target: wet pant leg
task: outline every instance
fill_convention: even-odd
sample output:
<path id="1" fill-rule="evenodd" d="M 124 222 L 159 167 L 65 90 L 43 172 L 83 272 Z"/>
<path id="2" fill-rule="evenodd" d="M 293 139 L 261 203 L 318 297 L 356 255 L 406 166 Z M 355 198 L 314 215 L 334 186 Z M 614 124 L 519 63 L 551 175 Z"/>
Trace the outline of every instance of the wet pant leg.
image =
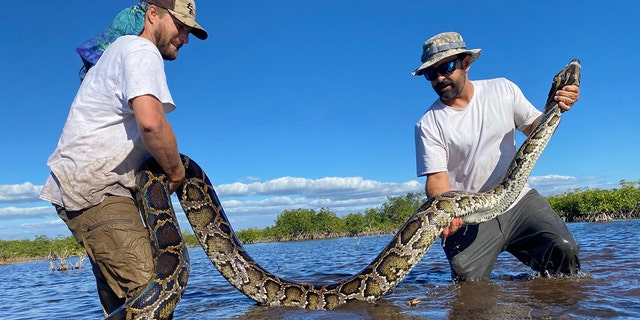
<path id="1" fill-rule="evenodd" d="M 453 279 L 457 281 L 488 279 L 499 254 L 503 251 L 508 251 L 523 263 L 540 273 L 552 275 L 559 274 L 575 274 L 579 270 L 580 264 L 578 254 L 579 248 L 573 236 L 563 221 L 552 208 L 546 199 L 535 190 L 531 190 L 513 207 L 498 217 L 483 223 L 472 225 L 465 225 L 455 233 L 443 240 L 443 248 L 451 266 Z"/>
<path id="2" fill-rule="evenodd" d="M 143 223 L 133 199 L 127 197 L 109 196 L 101 203 L 93 207 L 79 211 L 67 211 L 59 206 L 55 206 L 59 216 L 66 224 L 76 239 L 85 249 L 90 260 L 95 278 L 100 299 L 105 314 L 109 314 L 122 305 L 126 299 L 135 295 L 136 291 L 145 287 L 153 275 L 153 259 L 148 232 Z"/>
<path id="3" fill-rule="evenodd" d="M 564 222 L 552 208 L 548 201 L 535 190 L 531 190 L 511 210 L 513 215 L 497 217 L 499 222 L 503 223 L 507 240 L 504 250 L 509 252 L 532 269 L 544 275 L 572 275 L 577 273 L 580 267 L 578 254 L 579 246 Z"/>
<path id="4" fill-rule="evenodd" d="M 488 279 L 498 257 L 502 250 L 504 242 L 504 238 L 500 230 L 499 223 L 494 219 L 483 223 L 470 225 L 464 225 L 456 232 L 442 241 L 443 248 L 448 259 L 451 268 L 453 281 L 471 281 Z"/>

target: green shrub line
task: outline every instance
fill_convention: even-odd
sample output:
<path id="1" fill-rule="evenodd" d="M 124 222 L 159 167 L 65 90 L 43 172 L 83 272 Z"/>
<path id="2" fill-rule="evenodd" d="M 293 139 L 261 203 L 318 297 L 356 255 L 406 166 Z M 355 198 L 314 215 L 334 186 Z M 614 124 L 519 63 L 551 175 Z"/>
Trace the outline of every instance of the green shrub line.
<path id="1" fill-rule="evenodd" d="M 350 213 L 340 218 L 326 207 L 318 210 L 301 208 L 282 211 L 276 218 L 275 225 L 264 228 L 251 228 L 237 231 L 236 236 L 243 243 L 249 243 L 279 241 L 291 241 L 385 234 L 394 233 L 426 199 L 423 194 L 409 193 L 403 196 L 390 197 L 378 208 L 367 209 L 364 213 Z M 567 222 L 604 221 L 639 218 L 640 209 L 640 181 L 633 182 L 622 180 L 619 188 L 608 189 L 582 188 L 547 197 L 553 208 Z M 4 264 L 35 259 L 43 259 L 48 257 L 81 255 L 85 252 L 72 236 L 65 237 L 61 236 L 52 239 L 46 236 L 40 235 L 31 240 L 0 240 L 0 264 Z M 197 237 L 190 231 L 184 230 L 183 235 L 187 246 L 198 246 Z"/>
<path id="2" fill-rule="evenodd" d="M 0 240 L 0 265 L 9 263 L 40 259 L 74 256 L 79 256 L 86 252 L 84 248 L 78 244 L 76 240 L 71 236 L 65 237 L 59 236 L 53 239 L 43 235 L 38 235 L 32 240 Z"/>
<path id="3" fill-rule="evenodd" d="M 556 212 L 567 221 L 571 222 L 592 221 L 605 221 L 638 218 L 640 210 L 640 181 L 631 181 L 621 180 L 619 188 L 604 190 L 593 188 L 581 188 L 560 194 L 546 197 Z"/>

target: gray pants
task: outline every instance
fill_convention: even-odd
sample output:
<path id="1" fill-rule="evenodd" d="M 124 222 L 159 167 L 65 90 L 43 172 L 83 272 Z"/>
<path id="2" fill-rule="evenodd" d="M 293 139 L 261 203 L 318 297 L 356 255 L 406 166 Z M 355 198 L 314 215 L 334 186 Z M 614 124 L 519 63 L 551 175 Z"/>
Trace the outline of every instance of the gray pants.
<path id="1" fill-rule="evenodd" d="M 464 226 L 443 241 L 443 248 L 451 266 L 453 279 L 457 281 L 474 280 L 482 280 L 488 278 L 500 253 L 506 250 L 526 265 L 538 272 L 551 275 L 564 274 L 568 275 L 576 274 L 580 266 L 578 255 L 579 248 L 573 236 L 566 225 L 549 204 L 537 191 L 531 190 L 511 209 L 494 219 L 483 223 Z"/>

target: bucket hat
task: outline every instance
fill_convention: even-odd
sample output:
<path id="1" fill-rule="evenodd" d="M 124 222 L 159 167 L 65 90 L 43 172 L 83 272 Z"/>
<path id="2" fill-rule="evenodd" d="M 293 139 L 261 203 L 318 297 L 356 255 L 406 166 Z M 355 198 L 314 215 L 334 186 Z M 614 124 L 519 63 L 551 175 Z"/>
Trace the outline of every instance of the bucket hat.
<path id="1" fill-rule="evenodd" d="M 196 8 L 194 0 L 142 0 L 144 1 L 162 8 L 166 9 L 177 19 L 184 24 L 192 28 L 191 33 L 199 39 L 204 40 L 208 37 L 206 30 L 196 22 Z"/>
<path id="2" fill-rule="evenodd" d="M 422 65 L 411 73 L 415 76 L 422 75 L 425 69 L 445 58 L 462 53 L 467 53 L 471 55 L 471 62 L 475 61 L 481 55 L 481 49 L 466 49 L 466 45 L 459 33 L 455 32 L 444 32 L 434 36 L 425 41 L 423 45 L 423 52 L 421 58 Z"/>

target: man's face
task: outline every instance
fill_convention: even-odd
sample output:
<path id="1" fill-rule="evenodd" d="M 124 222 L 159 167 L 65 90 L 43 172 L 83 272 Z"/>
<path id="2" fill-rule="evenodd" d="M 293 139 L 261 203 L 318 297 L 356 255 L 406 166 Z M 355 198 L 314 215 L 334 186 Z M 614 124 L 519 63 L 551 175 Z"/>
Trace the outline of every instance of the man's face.
<path id="1" fill-rule="evenodd" d="M 465 84 L 465 70 L 461 68 L 462 60 L 458 60 L 458 56 L 453 56 L 443 59 L 428 69 L 432 69 L 424 73 L 430 72 L 435 77 L 429 77 L 431 84 L 435 91 L 443 101 L 448 101 L 454 99 L 460 95 Z M 447 72 L 443 69 L 449 69 L 445 66 L 452 66 L 449 64 L 453 64 L 453 72 L 446 74 Z"/>
<path id="2" fill-rule="evenodd" d="M 185 25 L 167 12 L 167 13 L 162 16 L 161 26 L 155 30 L 154 36 L 156 40 L 156 45 L 164 60 L 175 60 L 177 57 L 178 51 L 184 43 L 188 43 L 188 38 L 191 28 Z"/>

